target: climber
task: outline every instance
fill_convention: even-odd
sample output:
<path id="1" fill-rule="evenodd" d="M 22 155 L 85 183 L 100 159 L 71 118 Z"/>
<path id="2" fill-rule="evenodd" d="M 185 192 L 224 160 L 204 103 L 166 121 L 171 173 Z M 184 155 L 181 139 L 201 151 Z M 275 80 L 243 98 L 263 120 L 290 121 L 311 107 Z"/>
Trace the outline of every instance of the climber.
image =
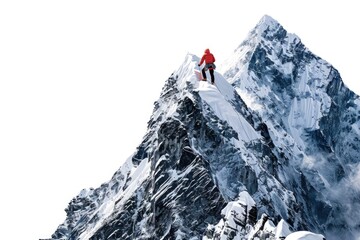
<path id="1" fill-rule="evenodd" d="M 205 65 L 203 69 L 202 70 L 203 81 L 207 81 L 206 76 L 205 70 L 209 70 L 211 77 L 211 82 L 213 85 L 215 80 L 214 77 L 214 70 L 216 67 L 214 63 L 215 62 L 215 58 L 212 53 L 211 53 L 209 49 L 206 49 L 203 56 L 202 57 L 200 63 L 198 64 L 199 68 L 205 60 Z"/>

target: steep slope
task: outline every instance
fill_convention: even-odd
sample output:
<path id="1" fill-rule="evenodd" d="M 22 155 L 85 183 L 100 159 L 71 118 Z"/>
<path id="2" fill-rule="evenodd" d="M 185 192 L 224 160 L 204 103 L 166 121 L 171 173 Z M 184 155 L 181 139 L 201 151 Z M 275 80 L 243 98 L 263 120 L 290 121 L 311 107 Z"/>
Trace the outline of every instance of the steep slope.
<path id="1" fill-rule="evenodd" d="M 217 87 L 206 82 L 199 82 L 194 73 L 194 69 L 199 60 L 196 56 L 188 55 L 180 68 L 166 82 L 148 125 L 148 131 L 138 149 L 114 175 L 111 181 L 94 190 L 84 190 L 71 201 L 67 209 L 67 219 L 57 230 L 52 237 L 56 239 L 188 239 L 201 239 L 207 228 L 216 224 L 221 220 L 221 212 L 228 202 L 237 201 L 241 192 L 248 191 L 257 200 L 262 203 L 252 211 L 247 221 L 252 227 L 256 222 L 257 212 L 271 214 L 276 221 L 284 217 L 298 228 L 303 225 L 294 195 L 283 187 L 281 183 L 276 179 L 278 162 L 271 149 L 273 147 L 266 128 L 246 106 L 231 86 L 220 74 L 216 74 Z"/>
<path id="2" fill-rule="evenodd" d="M 338 234 L 345 234 L 345 239 L 354 239 L 354 234 L 360 230 L 359 209 L 360 199 L 359 176 L 360 130 L 360 98 L 347 88 L 343 83 L 337 70 L 328 63 L 310 52 L 296 35 L 287 33 L 281 25 L 269 16 L 265 16 L 249 34 L 246 40 L 236 49 L 234 53 L 222 67 L 222 71 L 251 109 L 255 111 L 264 121 L 269 130 L 271 139 L 281 151 L 281 170 L 279 170 L 279 179 L 289 190 L 294 192 L 302 208 L 312 219 L 309 229 L 326 231 L 329 239 L 338 239 Z M 293 175 L 293 171 L 301 173 L 301 177 Z"/>

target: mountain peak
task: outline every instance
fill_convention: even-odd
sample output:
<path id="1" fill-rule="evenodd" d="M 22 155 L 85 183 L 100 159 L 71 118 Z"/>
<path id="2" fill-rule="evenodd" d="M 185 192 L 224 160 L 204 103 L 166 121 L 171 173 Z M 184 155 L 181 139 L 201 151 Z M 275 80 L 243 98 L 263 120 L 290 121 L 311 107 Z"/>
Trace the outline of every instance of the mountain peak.
<path id="1" fill-rule="evenodd" d="M 280 23 L 271 17 L 267 15 L 264 15 L 255 27 L 253 31 L 251 31 L 249 37 L 248 35 L 248 39 L 255 39 L 259 41 L 263 39 L 269 40 L 271 41 L 275 39 L 280 39 L 285 37 L 289 34 L 287 32 Z"/>
<path id="2" fill-rule="evenodd" d="M 278 26 L 280 25 L 278 21 L 275 20 L 275 19 L 268 15 L 264 15 L 260 20 L 257 25 L 259 26 L 270 27 L 274 26 Z"/>
<path id="3" fill-rule="evenodd" d="M 335 187 L 337 191 L 341 192 L 345 189 L 353 189 L 355 186 L 345 186 L 345 182 L 350 181 L 358 163 L 358 152 L 360 148 L 359 133 L 360 120 L 359 113 L 358 97 L 345 87 L 337 70 L 327 62 L 314 54 L 308 49 L 295 34 L 288 33 L 277 21 L 265 15 L 250 33 L 247 38 L 221 68 L 224 76 L 235 88 L 248 107 L 258 114 L 261 119 L 266 119 L 265 124 L 272 134 L 271 138 L 275 146 L 291 146 L 291 148 L 281 147 L 280 163 L 284 169 L 290 166 L 289 173 L 295 169 L 302 176 L 286 176 L 287 180 L 283 182 L 287 189 L 293 191 L 296 196 L 298 202 L 305 201 L 301 205 L 306 206 L 302 221 L 331 235 L 333 230 L 340 234 L 350 234 L 342 227 L 348 224 L 346 212 L 353 212 L 358 200 L 353 200 L 354 204 L 348 205 L 350 209 L 338 209 L 331 207 L 337 205 L 346 206 L 341 195 L 333 195 Z M 297 192 L 297 185 L 292 185 L 286 182 L 301 182 L 306 179 L 309 189 L 307 195 Z M 310 192 L 314 192 L 316 199 L 309 199 Z M 354 190 L 354 196 L 348 196 L 352 199 L 360 192 Z M 355 239 L 352 235 L 345 239 Z"/>
<path id="4" fill-rule="evenodd" d="M 290 63 L 293 58 L 296 62 L 297 61 L 295 56 L 299 51 L 302 52 L 306 48 L 302 43 L 300 38 L 295 34 L 287 32 L 280 23 L 270 16 L 264 15 L 253 29 L 249 33 L 245 40 L 241 43 L 231 56 L 220 65 L 220 70 L 228 80 L 232 84 L 234 79 L 227 78 L 235 73 L 239 74 L 241 72 L 246 70 L 249 64 L 258 63 L 259 57 L 267 55 L 277 59 L 279 56 L 283 56 L 282 60 Z M 310 51 L 306 51 L 307 54 L 313 55 Z M 292 70 L 288 69 L 286 70 L 290 71 Z"/>

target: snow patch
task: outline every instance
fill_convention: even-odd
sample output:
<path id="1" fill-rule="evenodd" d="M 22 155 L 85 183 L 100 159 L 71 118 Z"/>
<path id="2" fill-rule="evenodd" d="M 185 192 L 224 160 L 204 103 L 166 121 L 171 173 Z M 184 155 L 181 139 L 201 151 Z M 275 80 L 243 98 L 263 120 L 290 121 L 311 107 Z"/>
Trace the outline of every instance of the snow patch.
<path id="1" fill-rule="evenodd" d="M 242 100 L 246 103 L 247 106 L 256 111 L 261 111 L 259 110 L 263 109 L 263 106 L 258 103 L 257 102 L 255 97 L 251 94 L 250 94 L 246 91 L 239 88 L 235 90 L 237 91 L 237 93 L 241 96 Z"/>
<path id="2" fill-rule="evenodd" d="M 325 238 L 324 236 L 320 234 L 316 234 L 311 232 L 305 231 L 300 231 L 289 234 L 285 239 L 286 240 L 325 240 Z"/>
<path id="3" fill-rule="evenodd" d="M 291 232 L 289 228 L 289 226 L 282 218 L 276 227 L 274 231 L 275 233 L 275 239 L 282 239 L 289 235 Z"/>

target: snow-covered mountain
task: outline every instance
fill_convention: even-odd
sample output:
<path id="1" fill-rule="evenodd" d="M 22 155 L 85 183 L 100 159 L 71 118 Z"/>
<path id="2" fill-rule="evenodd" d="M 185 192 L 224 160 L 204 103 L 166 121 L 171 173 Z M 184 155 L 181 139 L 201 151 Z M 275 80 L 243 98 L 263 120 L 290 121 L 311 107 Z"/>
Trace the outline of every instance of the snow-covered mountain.
<path id="1" fill-rule="evenodd" d="M 95 189 L 84 189 L 66 207 L 67 217 L 53 235 L 52 239 L 280 239 L 323 239 L 323 234 L 328 239 L 355 239 L 360 231 L 359 209 L 360 201 L 359 169 L 360 129 L 360 98 L 343 85 L 339 73 L 329 64 L 306 49 L 297 36 L 288 33 L 272 18 L 265 16 L 222 67 L 222 71 L 215 73 L 216 85 L 198 80 L 197 75 L 199 58 L 188 53 L 183 64 L 167 80 L 148 124 L 148 130 L 136 151 L 113 176 L 110 181 Z"/>
<path id="2" fill-rule="evenodd" d="M 233 85 L 249 107 L 256 112 L 267 125 L 273 142 L 281 152 L 281 169 L 279 177 L 287 189 L 295 193 L 297 200 L 302 205 L 302 211 L 307 212 L 308 226 L 317 226 L 322 231 L 334 234 L 351 229 L 355 231 L 360 231 L 359 191 L 360 133 L 360 98 L 344 85 L 338 72 L 334 67 L 312 53 L 304 46 L 296 35 L 287 33 L 281 25 L 270 17 L 265 16 L 259 23 L 244 42 L 239 46 L 223 68 L 224 75 Z M 293 175 L 294 170 L 302 176 Z"/>

